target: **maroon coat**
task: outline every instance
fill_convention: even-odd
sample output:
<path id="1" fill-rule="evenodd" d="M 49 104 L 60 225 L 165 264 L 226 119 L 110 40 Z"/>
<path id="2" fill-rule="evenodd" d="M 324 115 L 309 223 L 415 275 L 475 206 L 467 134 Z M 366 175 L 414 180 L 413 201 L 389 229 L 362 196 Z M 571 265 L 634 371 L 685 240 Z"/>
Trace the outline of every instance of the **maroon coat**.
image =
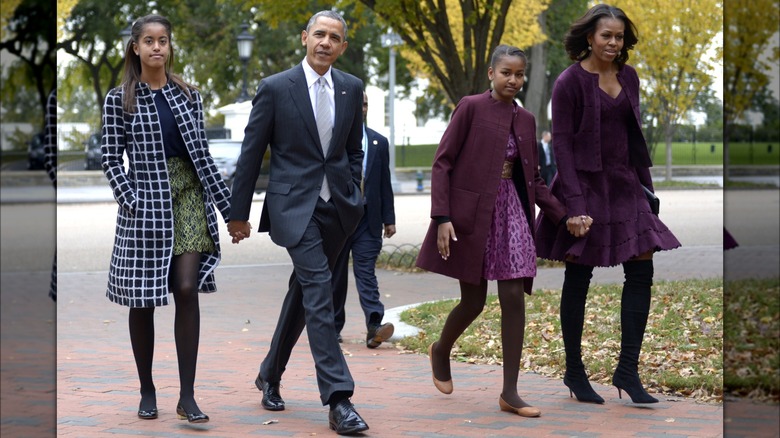
<path id="1" fill-rule="evenodd" d="M 432 220 L 417 259 L 417 267 L 475 284 L 481 281 L 484 254 L 497 194 L 510 131 L 513 122 L 519 154 L 514 166 L 513 179 L 529 222 L 530 230 L 534 230 L 535 203 L 553 220 L 559 221 L 565 216 L 565 207 L 552 195 L 538 172 L 538 153 L 536 145 L 535 120 L 533 114 L 519 107 L 515 118 L 508 103 L 492 99 L 489 90 L 482 94 L 464 97 L 457 106 L 437 150 L 432 167 L 431 198 L 431 217 L 447 216 L 451 219 L 458 241 L 450 241 L 451 255 L 446 261 L 441 258 L 436 245 L 438 229 L 436 221 Z M 530 293 L 532 281 L 528 279 L 525 291 Z"/>

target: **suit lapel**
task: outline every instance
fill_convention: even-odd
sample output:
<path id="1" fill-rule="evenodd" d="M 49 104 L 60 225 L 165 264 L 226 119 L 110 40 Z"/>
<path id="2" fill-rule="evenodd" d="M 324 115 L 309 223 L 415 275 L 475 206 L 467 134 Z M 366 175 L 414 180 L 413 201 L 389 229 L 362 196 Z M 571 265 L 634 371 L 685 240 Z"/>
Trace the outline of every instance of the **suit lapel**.
<path id="1" fill-rule="evenodd" d="M 321 152 L 323 147 L 320 143 L 319 135 L 314 115 L 304 72 L 303 67 L 299 64 L 291 73 L 289 77 L 290 81 L 290 92 L 291 98 L 299 113 L 309 133 Z"/>

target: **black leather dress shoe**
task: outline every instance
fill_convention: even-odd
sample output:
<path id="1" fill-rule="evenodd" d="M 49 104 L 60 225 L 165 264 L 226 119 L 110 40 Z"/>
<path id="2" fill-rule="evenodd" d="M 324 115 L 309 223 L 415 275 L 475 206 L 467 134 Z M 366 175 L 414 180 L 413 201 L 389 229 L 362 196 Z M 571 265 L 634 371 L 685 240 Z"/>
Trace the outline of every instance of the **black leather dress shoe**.
<path id="1" fill-rule="evenodd" d="M 369 427 L 356 411 L 349 399 L 344 399 L 337 404 L 329 413 L 329 427 L 341 435 L 346 435 L 358 433 L 368 430 Z"/>
<path id="2" fill-rule="evenodd" d="M 366 344 L 368 348 L 375 348 L 379 346 L 383 342 L 388 340 L 393 335 L 394 331 L 394 327 L 392 323 L 387 323 L 379 325 L 369 325 L 367 328 L 367 339 Z"/>
<path id="3" fill-rule="evenodd" d="M 280 394 L 278 383 L 272 384 L 264 381 L 258 373 L 255 383 L 256 387 L 263 393 L 261 404 L 266 410 L 275 411 L 281 411 L 285 409 L 285 403 Z"/>

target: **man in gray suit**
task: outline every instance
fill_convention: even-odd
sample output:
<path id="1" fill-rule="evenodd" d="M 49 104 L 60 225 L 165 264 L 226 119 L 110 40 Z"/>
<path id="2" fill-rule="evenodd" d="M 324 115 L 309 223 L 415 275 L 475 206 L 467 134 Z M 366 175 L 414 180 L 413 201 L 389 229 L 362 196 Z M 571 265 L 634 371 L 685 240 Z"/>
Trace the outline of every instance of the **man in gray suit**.
<path id="1" fill-rule="evenodd" d="M 259 85 L 247 126 L 234 181 L 228 230 L 235 244 L 250 236 L 251 227 L 248 221 L 254 187 L 266 149 L 271 148 L 270 176 L 258 230 L 269 233 L 273 242 L 288 249 L 294 268 L 268 354 L 262 362 L 255 384 L 263 392 L 262 405 L 265 409 L 279 411 L 286 407 L 278 389 L 281 378 L 294 346 L 305 326 L 314 360 L 321 403 L 330 405 L 329 426 L 341 435 L 365 431 L 369 428 L 350 402 L 355 385 L 339 345 L 335 328 L 331 279 L 333 266 L 348 236 L 353 233 L 363 214 L 360 186 L 363 154 L 362 147 L 362 81 L 331 66 L 346 48 L 346 23 L 339 13 L 323 10 L 312 16 L 301 36 L 302 43 L 306 48 L 306 56 L 301 64 L 265 79 Z"/>

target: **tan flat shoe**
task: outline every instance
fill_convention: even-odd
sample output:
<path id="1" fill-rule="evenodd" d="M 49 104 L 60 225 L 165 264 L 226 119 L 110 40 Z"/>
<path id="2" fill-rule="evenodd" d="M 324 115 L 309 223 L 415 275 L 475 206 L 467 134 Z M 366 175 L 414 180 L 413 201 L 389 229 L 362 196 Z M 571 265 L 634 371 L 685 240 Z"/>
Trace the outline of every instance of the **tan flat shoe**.
<path id="1" fill-rule="evenodd" d="M 538 417 L 541 415 L 541 411 L 537 408 L 529 406 L 518 408 L 509 405 L 500 395 L 499 400 L 499 405 L 501 410 L 506 412 L 510 412 L 514 413 L 523 417 Z"/>
<path id="2" fill-rule="evenodd" d="M 453 391 L 453 384 L 452 379 L 445 381 L 441 381 L 436 378 L 433 372 L 432 349 L 433 343 L 429 345 L 428 352 L 431 365 L 433 382 L 436 388 L 441 392 L 445 394 L 451 394 Z"/>

